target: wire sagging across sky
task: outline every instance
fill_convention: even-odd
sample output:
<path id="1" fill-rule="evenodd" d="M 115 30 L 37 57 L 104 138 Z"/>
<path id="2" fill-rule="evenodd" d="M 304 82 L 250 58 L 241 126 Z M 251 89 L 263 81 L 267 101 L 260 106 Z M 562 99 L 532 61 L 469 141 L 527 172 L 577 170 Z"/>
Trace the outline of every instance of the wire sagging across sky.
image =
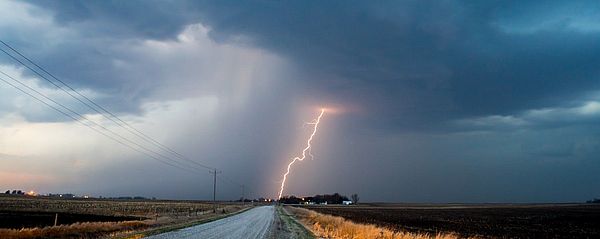
<path id="1" fill-rule="evenodd" d="M 38 79 L 47 81 L 55 87 L 80 103 L 124 129 L 136 137 L 128 137 L 101 124 L 88 118 L 84 113 L 79 112 L 71 107 L 68 107 L 54 99 L 26 85 L 17 79 L 0 70 L 1 74 L 16 83 L 15 85 L 4 79 L 0 78 L 0 80 L 6 83 L 66 116 L 123 145 L 168 165 L 190 172 L 194 169 L 199 172 L 203 172 L 203 168 L 212 170 L 214 168 L 186 157 L 140 131 L 91 99 L 81 93 L 62 80 L 58 78 L 4 41 L 0 39 L 0 51 L 39 77 Z"/>
<path id="2" fill-rule="evenodd" d="M 325 110 L 326 109 L 322 108 L 318 117 L 312 122 L 307 124 L 314 125 L 314 127 L 312 133 L 307 141 L 307 145 L 306 146 L 303 150 L 300 158 L 299 156 L 293 158 L 291 162 L 288 164 L 286 173 L 283 175 L 283 179 L 281 185 L 280 191 L 279 192 L 278 199 L 281 199 L 285 185 L 286 180 L 288 175 L 290 172 L 291 166 L 297 161 L 303 161 L 306 157 L 308 152 L 312 159 L 311 148 L 312 147 L 311 143 L 316 133 L 321 119 L 324 114 Z"/>

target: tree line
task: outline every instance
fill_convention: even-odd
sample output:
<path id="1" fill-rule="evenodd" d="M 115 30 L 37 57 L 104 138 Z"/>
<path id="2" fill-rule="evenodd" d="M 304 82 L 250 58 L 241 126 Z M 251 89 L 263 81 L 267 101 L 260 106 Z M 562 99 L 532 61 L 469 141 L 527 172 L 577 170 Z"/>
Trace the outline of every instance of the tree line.
<path id="1" fill-rule="evenodd" d="M 293 195 L 289 196 L 285 196 L 278 200 L 280 203 L 289 204 L 342 204 L 346 201 L 350 201 L 354 204 L 357 204 L 359 199 L 358 195 L 356 194 L 351 195 L 352 201 L 347 196 L 337 193 L 329 194 L 317 195 L 310 197 L 298 197 Z"/>

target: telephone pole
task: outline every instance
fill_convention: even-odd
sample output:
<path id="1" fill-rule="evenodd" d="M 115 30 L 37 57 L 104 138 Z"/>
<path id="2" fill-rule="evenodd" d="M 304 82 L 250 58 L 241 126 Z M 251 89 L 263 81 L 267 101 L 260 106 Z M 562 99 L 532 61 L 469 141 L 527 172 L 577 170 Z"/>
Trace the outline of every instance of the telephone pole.
<path id="1" fill-rule="evenodd" d="M 241 185 L 242 191 L 242 197 L 241 201 L 242 199 L 242 204 L 245 205 L 245 185 Z"/>
<path id="2" fill-rule="evenodd" d="M 215 168 L 213 171 L 210 171 L 211 175 L 212 173 L 214 177 L 213 184 L 213 213 L 216 213 L 217 204 L 216 203 L 216 178 L 217 174 L 221 173 L 221 171 L 217 171 Z"/>

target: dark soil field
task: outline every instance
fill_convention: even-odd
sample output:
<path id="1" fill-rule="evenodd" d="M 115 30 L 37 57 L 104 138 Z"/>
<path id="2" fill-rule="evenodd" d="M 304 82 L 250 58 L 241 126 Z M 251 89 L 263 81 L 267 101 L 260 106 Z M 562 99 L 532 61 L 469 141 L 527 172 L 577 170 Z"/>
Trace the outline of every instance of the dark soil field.
<path id="1" fill-rule="evenodd" d="M 0 228 L 10 228 L 15 229 L 50 226 L 54 225 L 56 213 L 40 212 L 29 212 L 7 211 L 0 211 Z M 121 221 L 140 220 L 140 217 L 113 216 L 109 216 L 86 214 L 58 213 L 57 225 L 66 225 L 78 222 L 114 222 Z"/>
<path id="2" fill-rule="evenodd" d="M 578 204 L 498 205 L 494 204 L 478 205 L 429 205 L 375 204 L 377 205 L 341 206 L 312 206 L 304 207 L 318 212 L 343 217 L 359 223 L 375 224 L 399 231 L 406 231 L 424 233 L 444 233 L 451 232 L 463 236 L 479 236 L 495 238 L 600 238 L 600 205 Z"/>

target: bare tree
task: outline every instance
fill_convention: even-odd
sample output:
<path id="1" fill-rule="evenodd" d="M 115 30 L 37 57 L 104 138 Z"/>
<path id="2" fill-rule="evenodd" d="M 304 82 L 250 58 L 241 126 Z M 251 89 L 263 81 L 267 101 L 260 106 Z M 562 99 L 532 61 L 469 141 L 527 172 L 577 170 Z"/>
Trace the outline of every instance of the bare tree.
<path id="1" fill-rule="evenodd" d="M 358 204 L 359 200 L 359 198 L 358 194 L 353 194 L 352 193 L 351 198 L 353 204 Z"/>

